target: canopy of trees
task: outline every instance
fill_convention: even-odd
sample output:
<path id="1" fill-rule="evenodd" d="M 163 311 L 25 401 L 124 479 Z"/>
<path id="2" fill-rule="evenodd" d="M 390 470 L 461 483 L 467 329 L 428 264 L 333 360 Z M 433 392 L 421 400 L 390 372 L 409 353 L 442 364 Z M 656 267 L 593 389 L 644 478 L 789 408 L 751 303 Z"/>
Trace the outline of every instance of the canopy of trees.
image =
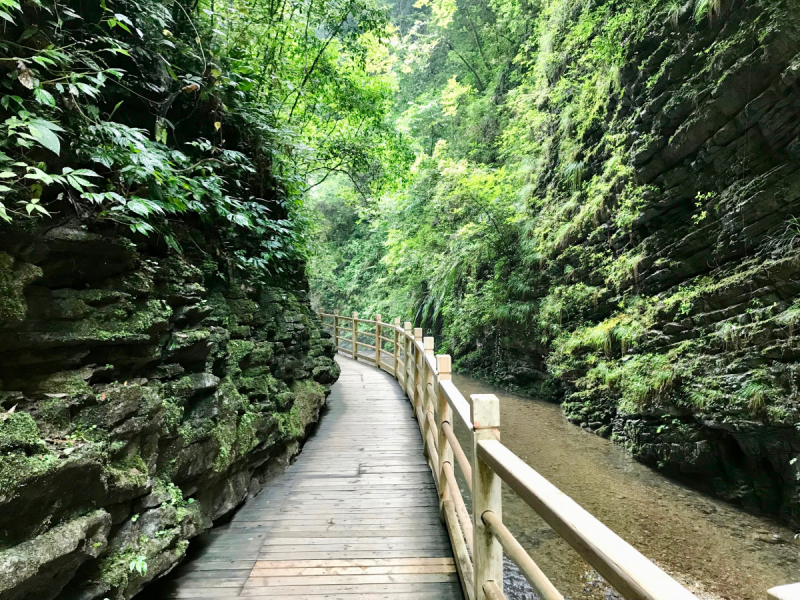
<path id="1" fill-rule="evenodd" d="M 27 220 L 74 212 L 88 224 L 116 224 L 141 236 L 157 237 L 179 252 L 181 223 L 201 224 L 221 234 L 235 265 L 256 277 L 276 277 L 290 272 L 305 259 L 310 222 L 301 200 L 310 183 L 322 181 L 331 172 L 378 178 L 376 157 L 394 153 L 396 134 L 385 126 L 384 116 L 391 106 L 392 81 L 373 74 L 384 59 L 388 25 L 386 10 L 370 0 L 73 0 L 0 0 L 3 97 L 0 106 L 0 219 L 20 225 Z"/>

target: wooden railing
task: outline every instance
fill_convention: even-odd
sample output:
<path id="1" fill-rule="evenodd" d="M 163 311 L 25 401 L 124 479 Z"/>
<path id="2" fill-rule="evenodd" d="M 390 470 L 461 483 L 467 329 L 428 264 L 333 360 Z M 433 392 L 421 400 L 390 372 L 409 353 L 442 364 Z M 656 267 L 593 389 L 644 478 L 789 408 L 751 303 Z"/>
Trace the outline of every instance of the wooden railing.
<path id="1" fill-rule="evenodd" d="M 434 356 L 434 338 L 422 336 L 422 330 L 396 318 L 392 324 L 383 322 L 379 314 L 372 320 L 341 316 L 337 310 L 334 314 L 318 313 L 324 325 L 331 330 L 337 351 L 368 362 L 392 374 L 404 389 L 411 403 L 421 431 L 425 450 L 440 497 L 440 513 L 446 524 L 465 598 L 469 600 L 503 600 L 503 550 L 517 566 L 542 600 L 564 600 L 561 595 L 502 522 L 501 481 L 505 483 L 539 515 L 627 600 L 697 600 L 695 596 L 544 478 L 500 442 L 500 414 L 498 397 L 491 395 L 472 395 L 466 400 L 451 381 L 451 358 L 447 355 Z M 453 424 L 457 418 L 472 435 L 472 465 L 454 434 Z M 455 464 L 461 469 L 472 496 L 471 517 L 455 479 Z M 770 591 L 771 598 L 780 598 L 777 588 Z M 372 345 L 359 340 L 365 337 L 375 340 Z M 375 354 L 359 352 L 361 348 L 373 350 Z"/>

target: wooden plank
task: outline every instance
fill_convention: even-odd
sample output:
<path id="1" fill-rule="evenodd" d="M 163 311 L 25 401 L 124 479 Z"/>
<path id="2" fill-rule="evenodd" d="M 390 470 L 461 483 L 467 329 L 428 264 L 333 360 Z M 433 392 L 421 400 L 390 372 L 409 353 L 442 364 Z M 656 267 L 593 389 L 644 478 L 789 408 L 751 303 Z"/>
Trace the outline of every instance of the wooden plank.
<path id="1" fill-rule="evenodd" d="M 457 574 L 428 573 L 410 574 L 358 575 L 321 575 L 312 577 L 306 582 L 300 577 L 286 577 L 282 576 L 272 577 L 251 577 L 245 585 L 244 590 L 255 587 L 276 587 L 298 585 L 305 587 L 336 585 L 396 584 L 401 583 L 438 583 L 457 582 Z"/>
<path id="2" fill-rule="evenodd" d="M 389 529 L 383 528 L 375 530 L 360 528 L 349 528 L 321 529 L 318 528 L 314 529 L 281 529 L 273 531 L 273 535 L 283 538 L 291 538 L 314 537 L 315 539 L 324 538 L 338 538 L 344 535 L 353 536 L 347 539 L 371 537 L 385 538 L 386 537 L 430 537 L 438 540 L 446 538 L 446 535 L 440 531 L 431 532 L 430 529 L 418 528 L 406 530 L 396 529 Z"/>
<path id="3" fill-rule="evenodd" d="M 359 566 L 349 567 L 332 567 L 328 566 L 315 568 L 253 569 L 251 577 L 302 576 L 335 575 L 378 575 L 401 574 L 432 574 L 441 573 L 450 574 L 456 572 L 455 565 L 418 565 L 416 566 L 387 566 L 363 567 Z"/>
<path id="4" fill-rule="evenodd" d="M 461 600 L 461 593 L 453 592 L 448 586 L 440 584 L 419 584 L 411 591 L 398 591 L 394 589 L 383 591 L 374 587 L 369 591 L 356 591 L 351 586 L 343 591 L 338 587 L 329 586 L 321 590 L 317 589 L 311 593 L 306 592 L 304 588 L 289 590 L 282 588 L 257 588 L 249 589 L 245 597 L 249 600 L 272 600 L 289 598 L 296 600 Z M 243 598 L 236 592 L 223 590 L 179 589 L 167 593 L 161 597 L 185 600 L 206 600 L 210 598 L 217 600 L 230 600 Z M 412 589 L 407 586 L 401 587 L 399 585 L 390 587 L 402 589 Z"/>
<path id="5" fill-rule="evenodd" d="M 288 553 L 295 552 L 328 552 L 366 550 L 372 551 L 401 550 L 411 551 L 428 549 L 433 550 L 443 550 L 450 545 L 439 541 L 396 541 L 388 542 L 383 540 L 369 541 L 364 540 L 336 543 L 292 544 L 273 544 L 265 545 L 261 551 L 260 557 L 265 553 L 284 552 Z"/>
<path id="6" fill-rule="evenodd" d="M 432 558 L 451 555 L 449 549 L 423 549 L 417 548 L 411 549 L 381 550 L 356 549 L 332 551 L 322 551 L 316 548 L 312 551 L 288 552 L 284 549 L 275 548 L 270 552 L 263 552 L 258 555 L 258 560 L 270 560 L 279 559 L 294 560 L 327 559 L 337 560 L 346 559 L 387 558 L 407 558 L 428 557 Z"/>
<path id="7" fill-rule="evenodd" d="M 351 547 L 355 547 L 359 544 L 370 545 L 381 545 L 391 548 L 395 545 L 401 545 L 405 547 L 425 547 L 441 545 L 440 538 L 435 538 L 428 536 L 406 537 L 394 537 L 383 536 L 379 537 L 342 537 L 338 538 L 332 537 L 307 537 L 303 538 L 293 537 L 283 537 L 268 539 L 263 546 L 264 550 L 276 546 L 326 546 L 342 544 Z"/>
<path id="8" fill-rule="evenodd" d="M 439 518 L 434 515 L 426 514 L 418 517 L 413 514 L 406 516 L 401 515 L 389 516 L 385 512 L 378 512 L 374 515 L 361 515 L 357 517 L 352 515 L 345 515 L 333 520 L 322 517 L 299 517 L 291 515 L 282 515 L 278 513 L 270 513 L 268 521 L 241 521 L 241 525 L 263 523 L 275 524 L 277 520 L 282 524 L 288 526 L 297 525 L 306 526 L 329 525 L 383 525 L 396 523 L 400 526 L 407 524 L 420 523 L 424 525 L 426 522 L 437 523 Z"/>
<path id="9" fill-rule="evenodd" d="M 384 566 L 430 565 L 439 566 L 455 565 L 453 558 L 424 558 L 412 557 L 410 558 L 383 558 L 340 560 L 318 560 L 290 561 L 280 560 L 266 561 L 262 560 L 256 562 L 254 568 L 259 569 L 282 568 L 311 568 L 320 567 L 325 565 L 333 567 L 346 567 L 357 566 L 361 567 Z"/>
<path id="10" fill-rule="evenodd" d="M 332 594 L 385 593 L 393 594 L 404 593 L 427 593 L 427 598 L 432 600 L 441 598 L 440 594 L 455 587 L 451 582 L 441 583 L 418 582 L 418 583 L 373 584 L 364 583 L 314 586 L 275 586 L 268 589 L 277 597 L 288 597 L 312 594 Z M 253 586 L 242 590 L 240 596 L 250 598 L 254 596 L 264 595 L 265 588 Z"/>

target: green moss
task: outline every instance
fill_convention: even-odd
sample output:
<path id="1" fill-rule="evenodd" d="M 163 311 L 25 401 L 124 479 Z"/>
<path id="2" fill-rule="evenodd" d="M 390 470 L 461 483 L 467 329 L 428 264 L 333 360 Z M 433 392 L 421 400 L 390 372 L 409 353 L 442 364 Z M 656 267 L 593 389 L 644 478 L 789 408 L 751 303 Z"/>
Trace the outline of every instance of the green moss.
<path id="1" fill-rule="evenodd" d="M 74 320 L 83 318 L 91 311 L 84 301 L 76 298 L 70 298 L 68 299 L 54 301 L 51 311 L 52 316 L 58 319 L 69 320 Z"/>
<path id="2" fill-rule="evenodd" d="M 228 356 L 226 361 L 228 374 L 233 378 L 241 374 L 241 362 L 252 353 L 255 347 L 255 342 L 248 340 L 230 340 L 227 345 Z"/>
<path id="3" fill-rule="evenodd" d="M 56 321 L 50 324 L 48 334 L 53 341 L 65 344 L 73 344 L 88 342 L 146 341 L 154 330 L 167 327 L 172 310 L 163 300 L 148 300 L 144 302 L 131 302 L 122 295 L 117 294 L 116 298 L 122 298 L 116 303 L 96 308 L 89 317 L 75 321 Z"/>
<path id="4" fill-rule="evenodd" d="M 306 427 L 312 422 L 325 400 L 324 389 L 320 384 L 312 381 L 301 381 L 295 383 L 291 389 L 294 401 L 291 408 L 288 412 L 275 414 L 280 432 L 289 438 L 300 439 L 304 435 Z"/>
<path id="5" fill-rule="evenodd" d="M 133 548 L 127 548 L 113 553 L 102 559 L 99 569 L 100 579 L 111 588 L 123 588 L 127 585 L 130 574 L 130 564 L 138 555 L 138 551 Z"/>
<path id="6" fill-rule="evenodd" d="M 105 470 L 112 479 L 115 485 L 122 488 L 131 488 L 142 487 L 146 485 L 148 480 L 148 468 L 141 455 L 137 452 L 130 452 L 124 457 L 107 465 Z"/>
<path id="7" fill-rule="evenodd" d="M 169 351 L 174 351 L 190 347 L 200 342 L 209 340 L 211 333 L 209 329 L 197 329 L 195 330 L 183 331 L 175 333 L 170 339 L 167 349 Z"/>
<path id="8" fill-rule="evenodd" d="M 210 418 L 196 420 L 184 421 L 180 426 L 178 432 L 183 441 L 184 445 L 187 446 L 198 441 L 211 437 L 214 424 Z"/>
<path id="9" fill-rule="evenodd" d="M 18 263 L 7 253 L 0 252 L 0 326 L 21 322 L 27 314 L 27 306 L 24 296 L 24 288 L 29 284 L 42 276 L 43 272 L 39 267 L 25 263 Z"/>
<path id="10" fill-rule="evenodd" d="M 171 435 L 177 434 L 179 428 L 184 414 L 184 408 L 173 398 L 165 398 L 163 402 L 164 415 L 163 417 L 166 430 Z"/>
<path id="11" fill-rule="evenodd" d="M 752 373 L 749 379 L 735 394 L 734 400 L 741 405 L 752 414 L 757 414 L 766 409 L 767 406 L 781 395 L 780 390 L 774 388 L 769 379 L 769 375 L 761 369 Z"/>
<path id="12" fill-rule="evenodd" d="M 634 355 L 619 366 L 616 376 L 618 385 L 622 395 L 619 405 L 619 410 L 624 413 L 636 413 L 647 406 L 665 398 L 666 394 L 672 389 L 678 376 L 676 357 L 669 354 L 652 354 Z"/>
<path id="13" fill-rule="evenodd" d="M 235 458 L 234 446 L 237 440 L 237 429 L 236 416 L 232 415 L 227 418 L 219 421 L 212 430 L 212 435 L 219 443 L 219 449 L 214 461 L 213 465 L 214 471 L 221 472 L 228 468 Z"/>
<path id="14" fill-rule="evenodd" d="M 242 456 L 248 453 L 256 447 L 260 442 L 258 435 L 259 428 L 263 426 L 264 418 L 260 413 L 248 412 L 240 417 L 236 433 L 236 455 Z"/>
<path id="15" fill-rule="evenodd" d="M 274 344 L 269 342 L 258 342 L 252 354 L 251 361 L 253 365 L 263 365 L 271 362 L 274 356 Z"/>
<path id="16" fill-rule="evenodd" d="M 45 424 L 49 425 L 58 430 L 66 430 L 70 423 L 70 410 L 68 401 L 61 398 L 49 398 L 38 403 L 38 416 Z"/>
<path id="17" fill-rule="evenodd" d="M 0 489 L 4 495 L 11 493 L 18 487 L 67 463 L 67 461 L 61 460 L 54 454 L 50 452 L 29 456 L 23 452 L 17 451 L 0 455 Z"/>
<path id="18" fill-rule="evenodd" d="M 88 385 L 88 380 L 92 373 L 91 369 L 82 369 L 84 370 L 58 372 L 51 375 L 37 385 L 39 391 L 43 393 L 60 394 L 65 394 L 69 397 L 73 397 L 88 396 L 93 394 L 93 389 Z"/>
<path id="19" fill-rule="evenodd" d="M 9 415 L 0 415 L 0 452 L 6 452 L 14 450 L 22 450 L 31 451 L 43 448 L 43 444 L 40 439 L 39 428 L 29 413 L 20 412 Z"/>

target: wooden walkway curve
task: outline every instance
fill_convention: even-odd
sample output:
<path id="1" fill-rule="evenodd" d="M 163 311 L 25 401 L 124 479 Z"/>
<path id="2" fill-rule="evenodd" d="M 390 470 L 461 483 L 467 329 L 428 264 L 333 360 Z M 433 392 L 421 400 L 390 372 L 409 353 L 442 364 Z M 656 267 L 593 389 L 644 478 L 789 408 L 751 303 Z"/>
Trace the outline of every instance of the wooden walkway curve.
<path id="1" fill-rule="evenodd" d="M 179 567 L 168 583 L 146 598 L 215 599 L 286 600 L 460 600 L 462 596 L 448 535 L 439 518 L 438 498 L 433 477 L 423 452 L 421 436 L 408 399 L 394 378 L 371 365 L 337 356 L 343 372 L 329 398 L 327 410 L 316 433 L 310 438 L 296 462 L 254 499 L 247 503 L 223 529 L 212 530 L 210 543 L 194 559 Z"/>

